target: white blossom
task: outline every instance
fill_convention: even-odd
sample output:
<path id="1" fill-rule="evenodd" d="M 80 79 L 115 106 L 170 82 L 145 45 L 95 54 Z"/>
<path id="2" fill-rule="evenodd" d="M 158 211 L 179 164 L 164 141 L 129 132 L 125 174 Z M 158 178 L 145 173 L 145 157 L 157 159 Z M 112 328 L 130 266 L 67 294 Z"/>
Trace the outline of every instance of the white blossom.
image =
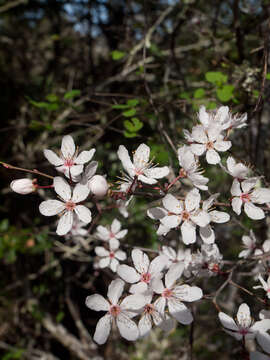
<path id="1" fill-rule="evenodd" d="M 168 269 L 176 263 L 181 262 L 184 264 L 184 270 L 183 274 L 186 276 L 189 276 L 189 270 L 188 270 L 192 260 L 191 251 L 189 248 L 185 249 L 181 248 L 179 248 L 177 252 L 171 247 L 167 246 L 162 246 L 162 250 L 159 254 L 164 255 L 167 257 L 167 267 Z"/>
<path id="2" fill-rule="evenodd" d="M 73 222 L 74 216 L 73 212 L 75 212 L 81 221 L 86 224 L 91 222 L 91 212 L 86 206 L 79 204 L 86 199 L 89 194 L 89 189 L 85 186 L 77 183 L 73 190 L 73 194 L 69 185 L 63 178 L 59 177 L 55 177 L 53 183 L 55 192 L 58 194 L 62 201 L 56 200 L 48 200 L 44 201 L 40 204 L 39 209 L 42 214 L 46 216 L 53 216 L 59 214 L 60 218 L 56 231 L 58 235 L 65 235 L 71 230 Z"/>
<path id="3" fill-rule="evenodd" d="M 122 261 L 126 260 L 127 257 L 125 252 L 119 249 L 119 243 L 117 247 L 116 245 L 117 245 L 114 241 L 110 240 L 109 243 L 109 250 L 101 246 L 99 246 L 95 247 L 95 251 L 97 255 L 101 258 L 98 264 L 99 268 L 103 268 L 110 267 L 110 269 L 115 273 L 119 264 L 119 260 Z"/>
<path id="4" fill-rule="evenodd" d="M 124 298 L 123 300 L 119 301 L 123 292 L 125 283 L 120 278 L 112 281 L 109 286 L 107 295 L 109 300 L 107 300 L 102 296 L 98 294 L 91 295 L 86 298 L 86 306 L 95 311 L 106 311 L 107 313 L 98 321 L 93 339 L 100 345 L 106 342 L 110 332 L 113 323 L 116 323 L 121 336 L 127 340 L 134 341 L 139 337 L 139 331 L 135 322 L 130 319 L 136 315 L 136 310 L 143 308 L 147 301 L 143 295 L 139 294 L 131 295 Z"/>
<path id="5" fill-rule="evenodd" d="M 253 286 L 254 289 L 258 289 L 263 288 L 266 293 L 267 298 L 270 299 L 270 277 L 269 275 L 267 281 L 265 281 L 261 275 L 262 274 L 259 274 L 258 279 L 260 281 L 261 285 L 255 286 Z"/>
<path id="6" fill-rule="evenodd" d="M 232 207 L 234 211 L 239 216 L 241 213 L 242 204 L 244 204 L 244 211 L 249 218 L 256 220 L 263 219 L 265 215 L 263 210 L 257 206 L 254 205 L 254 203 L 258 204 L 262 204 L 266 203 L 270 201 L 270 190 L 266 188 L 259 188 L 255 189 L 255 185 L 258 183 L 258 178 L 250 178 L 245 180 L 240 183 L 237 179 L 234 179 L 231 189 L 231 194 L 233 195 L 232 202 Z"/>
<path id="7" fill-rule="evenodd" d="M 235 159 L 233 157 L 229 156 L 227 159 L 226 164 L 227 164 L 227 168 L 221 165 L 222 168 L 229 174 L 233 177 L 239 180 L 242 180 L 247 179 L 250 169 L 242 163 L 236 163 Z"/>
<path id="8" fill-rule="evenodd" d="M 116 248 L 120 247 L 119 246 L 119 239 L 121 239 L 125 237 L 129 230 L 125 229 L 121 230 L 121 222 L 116 219 L 114 219 L 109 229 L 107 227 L 100 225 L 97 228 L 96 234 L 97 238 L 101 240 L 106 242 L 110 241 L 110 243 Z"/>
<path id="9" fill-rule="evenodd" d="M 138 180 L 148 184 L 154 184 L 158 181 L 156 179 L 162 178 L 168 175 L 170 169 L 166 166 L 162 167 L 157 167 L 153 165 L 152 161 L 149 161 L 150 153 L 150 148 L 145 144 L 141 144 L 134 153 L 133 158 L 133 163 L 131 160 L 127 150 L 124 145 L 120 145 L 117 154 L 122 163 L 123 167 L 128 174 L 132 179 L 136 176 Z"/>
<path id="10" fill-rule="evenodd" d="M 36 189 L 35 181 L 27 178 L 20 178 L 22 179 L 17 179 L 12 181 L 10 184 L 11 189 L 15 192 L 23 195 L 31 193 L 37 190 Z"/>
<path id="11" fill-rule="evenodd" d="M 101 199 L 105 197 L 108 191 L 109 186 L 105 177 L 100 175 L 94 175 L 88 182 L 88 186 L 90 190 L 90 191 L 97 199 Z"/>
<path id="12" fill-rule="evenodd" d="M 198 249 L 197 253 L 193 254 L 192 255 L 189 269 L 194 275 L 204 277 L 210 277 L 218 274 L 223 265 L 222 261 L 223 257 L 219 250 L 218 246 L 214 243 L 215 244 L 202 244 L 200 252 Z"/>
<path id="13" fill-rule="evenodd" d="M 256 238 L 253 231 L 251 229 L 250 232 L 249 236 L 246 235 L 242 236 L 242 241 L 244 245 L 245 249 L 240 252 L 238 256 L 240 258 L 246 258 L 250 256 L 255 250 L 259 250 L 259 249 L 256 249 Z M 254 254 L 259 255 L 261 252 L 262 254 L 261 249 L 258 254 L 258 251 Z"/>
<path id="14" fill-rule="evenodd" d="M 67 135 L 62 138 L 61 151 L 60 156 L 59 156 L 51 150 L 48 149 L 44 150 L 44 155 L 50 163 L 54 165 L 58 171 L 62 172 L 65 176 L 69 178 L 71 177 L 74 182 L 76 179 L 83 171 L 83 165 L 91 160 L 95 152 L 95 148 L 88 151 L 82 151 L 78 156 L 73 138 L 69 135 Z"/>
<path id="15" fill-rule="evenodd" d="M 80 219 L 74 217 L 74 218 L 73 222 L 72 227 L 69 234 L 73 236 L 80 236 L 84 237 L 88 235 L 88 233 L 87 229 L 83 228 L 86 226 L 86 223 L 78 220 Z"/>

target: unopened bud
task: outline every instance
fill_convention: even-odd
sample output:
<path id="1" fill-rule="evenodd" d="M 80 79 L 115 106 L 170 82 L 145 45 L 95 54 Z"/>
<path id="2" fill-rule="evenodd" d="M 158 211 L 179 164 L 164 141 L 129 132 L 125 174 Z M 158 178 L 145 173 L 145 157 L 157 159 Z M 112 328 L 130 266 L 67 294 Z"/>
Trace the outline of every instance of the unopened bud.
<path id="1" fill-rule="evenodd" d="M 107 194 L 108 188 L 108 184 L 105 178 L 106 177 L 104 177 L 100 175 L 94 175 L 88 182 L 88 186 L 92 194 L 97 198 L 102 198 Z"/>
<path id="2" fill-rule="evenodd" d="M 27 178 L 23 178 L 21 179 L 13 180 L 10 185 L 11 188 L 14 192 L 25 195 L 33 192 L 36 190 L 36 186 L 34 185 L 34 181 L 36 180 L 32 180 Z"/>

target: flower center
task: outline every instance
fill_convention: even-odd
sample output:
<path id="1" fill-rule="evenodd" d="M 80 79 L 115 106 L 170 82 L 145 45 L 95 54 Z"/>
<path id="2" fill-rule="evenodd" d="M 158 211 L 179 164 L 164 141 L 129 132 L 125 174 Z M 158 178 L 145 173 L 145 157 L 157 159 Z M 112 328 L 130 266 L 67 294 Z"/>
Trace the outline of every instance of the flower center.
<path id="1" fill-rule="evenodd" d="M 239 333 L 244 336 L 248 334 L 249 333 L 247 329 L 245 328 L 241 328 L 240 330 L 239 328 Z"/>
<path id="2" fill-rule="evenodd" d="M 187 177 L 187 173 L 182 167 L 179 172 L 179 176 L 182 178 L 183 178 Z"/>
<path id="3" fill-rule="evenodd" d="M 154 306 L 151 304 L 146 304 L 144 308 L 144 312 L 150 314 L 152 314 L 154 311 Z"/>
<path id="4" fill-rule="evenodd" d="M 243 193 L 240 197 L 243 202 L 250 202 L 250 197 L 248 193 Z"/>
<path id="5" fill-rule="evenodd" d="M 206 147 L 209 151 L 209 149 L 213 149 L 214 145 L 213 142 L 209 141 L 206 145 Z"/>
<path id="6" fill-rule="evenodd" d="M 115 256 L 114 252 L 112 250 L 109 255 L 109 256 L 112 260 Z"/>
<path id="7" fill-rule="evenodd" d="M 114 238 L 115 236 L 116 235 L 112 232 L 110 232 L 109 236 L 110 238 Z"/>
<path id="8" fill-rule="evenodd" d="M 141 281 L 147 283 L 149 283 L 151 278 L 151 274 L 149 273 L 143 273 L 141 276 Z"/>
<path id="9" fill-rule="evenodd" d="M 70 159 L 66 159 L 64 163 L 64 166 L 68 167 L 72 167 L 74 164 L 74 162 L 72 158 Z"/>
<path id="10" fill-rule="evenodd" d="M 109 310 L 110 314 L 114 317 L 116 317 L 120 314 L 121 310 L 120 306 L 118 305 L 112 305 Z"/>
<path id="11" fill-rule="evenodd" d="M 76 204 L 75 203 L 71 201 L 67 201 L 65 204 L 66 209 L 69 211 L 73 211 L 76 206 Z"/>
<path id="12" fill-rule="evenodd" d="M 169 298 L 171 297 L 173 293 L 171 289 L 166 288 L 166 290 L 165 288 L 162 294 L 162 297 Z"/>
<path id="13" fill-rule="evenodd" d="M 182 213 L 182 220 L 184 221 L 188 220 L 190 216 L 189 211 L 188 213 L 185 209 Z"/>

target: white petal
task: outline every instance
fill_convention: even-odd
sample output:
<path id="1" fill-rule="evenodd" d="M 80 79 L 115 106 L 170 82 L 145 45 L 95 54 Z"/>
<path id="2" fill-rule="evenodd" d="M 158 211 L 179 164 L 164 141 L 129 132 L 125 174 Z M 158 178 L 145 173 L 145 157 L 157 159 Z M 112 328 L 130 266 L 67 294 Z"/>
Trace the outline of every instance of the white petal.
<path id="1" fill-rule="evenodd" d="M 194 286 L 185 285 L 181 285 L 174 288 L 174 292 L 176 295 L 176 297 L 183 301 L 191 302 L 196 301 L 202 298 L 203 294 L 201 288 Z"/>
<path id="2" fill-rule="evenodd" d="M 234 179 L 232 185 L 231 190 L 231 194 L 234 196 L 240 196 L 242 193 L 240 186 L 240 182 L 236 179 Z"/>
<path id="3" fill-rule="evenodd" d="M 83 165 L 72 165 L 70 168 L 70 173 L 73 179 L 74 178 L 75 178 L 83 172 Z M 69 174 L 64 174 L 68 177 L 69 177 Z"/>
<path id="4" fill-rule="evenodd" d="M 167 263 L 167 257 L 163 255 L 159 255 L 151 261 L 149 268 L 149 272 L 151 275 L 153 277 L 159 274 L 165 267 Z"/>
<path id="5" fill-rule="evenodd" d="M 176 320 L 182 324 L 186 325 L 190 324 L 193 320 L 193 317 L 190 311 L 183 303 L 178 301 L 177 299 L 171 298 L 169 299 L 168 300 L 168 308 L 170 313 Z"/>
<path id="6" fill-rule="evenodd" d="M 206 159 L 209 164 L 218 164 L 221 160 L 220 156 L 219 155 L 215 150 L 211 149 L 206 152 Z"/>
<path id="7" fill-rule="evenodd" d="M 168 175 L 170 170 L 168 170 L 170 169 L 166 166 L 162 167 L 155 167 L 148 169 L 145 170 L 144 173 L 147 177 L 158 179 L 162 178 Z"/>
<path id="8" fill-rule="evenodd" d="M 137 149 L 134 154 L 133 156 L 133 160 L 135 168 L 139 168 L 143 167 L 148 163 L 150 154 L 150 148 L 145 144 L 141 144 Z"/>
<path id="9" fill-rule="evenodd" d="M 180 201 L 172 195 L 171 194 L 167 194 L 162 200 L 163 206 L 169 211 L 176 214 L 180 214 L 182 212 L 183 208 L 182 202 Z"/>
<path id="10" fill-rule="evenodd" d="M 116 321 L 116 323 L 119 330 L 121 336 L 126 339 L 130 341 L 134 341 L 138 338 L 139 334 L 139 331 L 137 326 L 135 322 L 131 320 L 128 316 L 123 313 L 121 313 L 117 316 Z"/>
<path id="11" fill-rule="evenodd" d="M 148 291 L 148 285 L 144 282 L 141 282 L 134 284 L 130 286 L 129 292 L 133 294 L 138 294 L 136 293 L 140 294 L 145 293 Z"/>
<path id="12" fill-rule="evenodd" d="M 167 333 L 171 331 L 176 327 L 175 323 L 176 323 L 174 319 L 170 317 L 166 312 L 164 318 L 158 325 L 163 331 Z M 155 312 L 152 316 L 154 317 Z"/>
<path id="13" fill-rule="evenodd" d="M 211 127 L 208 128 L 208 137 L 211 142 L 215 142 L 216 140 L 220 138 L 223 139 L 223 135 L 222 137 L 220 134 L 222 130 L 219 124 L 213 124 L 212 122 Z"/>
<path id="14" fill-rule="evenodd" d="M 71 199 L 71 188 L 67 182 L 61 177 L 54 177 L 53 182 L 55 192 L 64 200 L 67 201 Z"/>
<path id="15" fill-rule="evenodd" d="M 134 265 L 137 271 L 141 274 L 148 272 L 148 270 L 150 262 L 148 256 L 139 249 L 134 249 L 131 254 Z"/>
<path id="16" fill-rule="evenodd" d="M 223 152 L 227 151 L 230 147 L 231 149 L 231 141 L 216 141 L 214 144 L 214 148 L 218 151 Z"/>
<path id="17" fill-rule="evenodd" d="M 120 245 L 119 239 L 118 241 L 116 238 L 111 238 L 109 241 L 109 245 L 111 250 L 114 251 L 118 249 Z"/>
<path id="18" fill-rule="evenodd" d="M 70 135 L 67 135 L 63 137 L 61 147 L 61 151 L 65 159 L 71 159 L 75 153 L 76 147 L 75 149 L 75 145 L 73 139 Z"/>
<path id="19" fill-rule="evenodd" d="M 54 165 L 55 166 L 59 166 L 64 164 L 64 161 L 56 154 L 52 151 L 48 149 L 44 150 L 44 155 L 50 163 Z"/>
<path id="20" fill-rule="evenodd" d="M 151 219 L 158 220 L 162 218 L 167 215 L 167 211 L 160 207 L 154 207 L 156 208 L 151 208 L 147 210 L 147 214 Z"/>
<path id="21" fill-rule="evenodd" d="M 199 115 L 198 113 L 199 121 L 205 126 L 203 127 L 208 127 L 209 125 L 209 115 L 207 111 L 206 110 L 205 106 L 200 106 L 199 111 Z"/>
<path id="22" fill-rule="evenodd" d="M 75 163 L 78 164 L 84 164 L 90 161 L 94 155 L 94 154 L 96 150 L 94 149 L 92 149 L 88 151 L 82 151 L 75 160 Z"/>
<path id="23" fill-rule="evenodd" d="M 248 192 L 255 186 L 258 180 L 258 178 L 254 177 L 252 178 L 250 178 L 246 180 L 242 181 L 241 186 L 243 190 L 243 192 L 247 193 Z"/>
<path id="24" fill-rule="evenodd" d="M 115 253 L 115 257 L 119 260 L 123 261 L 124 260 L 128 257 L 127 256 L 125 252 L 121 250 L 117 250 Z"/>
<path id="25" fill-rule="evenodd" d="M 95 251 L 96 255 L 102 257 L 107 256 L 109 255 L 109 251 L 105 249 L 106 248 L 100 246 L 96 246 L 95 249 Z"/>
<path id="26" fill-rule="evenodd" d="M 86 206 L 82 205 L 76 205 L 75 209 L 74 210 L 78 216 L 81 221 L 87 224 L 88 223 L 90 223 L 92 219 L 91 214 L 91 212 Z"/>
<path id="27" fill-rule="evenodd" d="M 127 171 L 127 172 L 132 178 L 134 175 L 134 166 L 132 162 L 131 161 L 130 157 L 126 148 L 122 145 L 120 145 L 118 150 L 117 153 L 118 156 L 122 163 L 123 168 Z"/>
<path id="28" fill-rule="evenodd" d="M 229 316 L 223 312 L 219 312 L 218 314 L 219 320 L 220 320 L 223 327 L 227 329 L 237 331 L 238 329 L 237 325 L 236 325 L 234 320 Z"/>
<path id="29" fill-rule="evenodd" d="M 112 233 L 116 234 L 117 233 L 119 232 L 121 228 L 121 224 L 120 221 L 119 221 L 116 219 L 114 219 L 111 225 L 111 229 Z"/>
<path id="30" fill-rule="evenodd" d="M 152 281 L 151 286 L 154 292 L 158 294 L 161 294 L 163 292 L 164 288 L 164 286 L 162 280 L 159 278 L 154 278 L 153 283 Z"/>
<path id="31" fill-rule="evenodd" d="M 168 271 L 165 276 L 165 282 L 166 288 L 171 288 L 174 284 L 181 276 L 184 270 L 184 264 L 179 262 L 174 264 L 173 264 Z"/>
<path id="32" fill-rule="evenodd" d="M 66 234 L 71 230 L 73 221 L 73 212 L 71 211 L 66 211 L 60 218 L 58 224 L 56 232 L 59 236 L 65 235 Z"/>
<path id="33" fill-rule="evenodd" d="M 171 247 L 166 246 L 162 246 L 162 253 L 166 255 L 170 260 L 175 260 L 176 258 L 176 254 L 175 250 Z"/>
<path id="34" fill-rule="evenodd" d="M 56 200 L 45 200 L 47 201 L 43 201 L 39 206 L 39 210 L 43 216 L 53 216 L 61 212 L 65 209 L 65 205 L 63 202 Z"/>
<path id="35" fill-rule="evenodd" d="M 270 202 L 270 190 L 266 188 L 258 188 L 260 189 L 256 189 L 252 192 L 250 197 L 252 202 L 259 203 L 257 204 L 262 204 Z"/>
<path id="36" fill-rule="evenodd" d="M 261 347 L 265 352 L 270 353 L 270 335 L 268 333 L 264 332 L 259 332 L 256 337 L 258 342 Z"/>
<path id="37" fill-rule="evenodd" d="M 163 321 L 164 317 L 166 303 L 166 299 L 164 297 L 160 296 L 154 303 L 154 307 L 156 310 L 158 314 L 158 316 L 153 316 L 153 318 L 155 325 L 159 325 L 162 319 Z"/>
<path id="38" fill-rule="evenodd" d="M 181 217 L 177 215 L 169 215 L 159 220 L 167 229 L 171 229 L 176 227 L 180 224 L 181 220 Z"/>
<path id="39" fill-rule="evenodd" d="M 200 156 L 206 151 L 206 146 L 203 144 L 191 144 L 190 147 L 191 150 L 195 155 Z"/>
<path id="40" fill-rule="evenodd" d="M 206 134 L 205 131 L 204 127 L 201 125 L 197 125 L 192 128 L 192 132 L 191 135 L 194 140 L 199 143 L 204 144 L 208 142 L 208 139 Z"/>
<path id="41" fill-rule="evenodd" d="M 246 304 L 244 303 L 240 305 L 237 314 L 237 320 L 239 325 L 247 328 L 251 325 L 252 319 L 251 319 L 249 306 Z"/>
<path id="42" fill-rule="evenodd" d="M 184 221 L 181 227 L 182 241 L 183 239 L 184 244 L 189 245 L 187 244 L 195 243 L 196 241 L 196 227 L 192 222 L 188 221 Z"/>
<path id="43" fill-rule="evenodd" d="M 119 262 L 117 259 L 113 258 L 114 259 L 111 259 L 110 265 L 110 269 L 114 272 L 116 272 L 117 268 L 118 268 Z"/>
<path id="44" fill-rule="evenodd" d="M 86 306 L 92 310 L 97 311 L 108 311 L 110 307 L 110 305 L 108 301 L 102 296 L 98 294 L 93 294 L 95 295 L 91 295 L 86 298 Z"/>
<path id="45" fill-rule="evenodd" d="M 228 213 L 214 210 L 209 213 L 212 222 L 219 223 L 224 223 L 229 221 L 230 219 L 230 215 Z"/>
<path id="46" fill-rule="evenodd" d="M 243 250 L 239 253 L 238 257 L 241 258 L 246 258 L 251 254 L 251 250 L 247 249 L 248 250 Z"/>
<path id="47" fill-rule="evenodd" d="M 142 337 L 147 336 L 150 332 L 152 328 L 152 324 L 151 317 L 149 314 L 145 313 L 141 318 L 138 324 L 139 331 L 140 333 L 140 337 Z"/>
<path id="48" fill-rule="evenodd" d="M 257 351 L 253 352 L 251 352 L 250 355 L 250 360 L 269 360 L 269 356 L 263 354 Z"/>
<path id="49" fill-rule="evenodd" d="M 101 269 L 108 267 L 110 264 L 110 259 L 111 261 L 110 257 L 105 257 L 100 259 L 98 264 Z"/>
<path id="50" fill-rule="evenodd" d="M 145 306 L 147 302 L 147 298 L 144 296 L 140 294 L 133 294 L 135 295 L 130 295 L 124 298 L 124 299 L 121 304 L 121 309 L 129 311 L 138 310 Z"/>
<path id="51" fill-rule="evenodd" d="M 83 184 L 77 183 L 73 191 L 72 201 L 76 203 L 78 203 L 86 199 L 89 194 L 90 190 L 89 189 L 86 185 L 81 185 Z"/>
<path id="52" fill-rule="evenodd" d="M 205 244 L 210 244 L 214 243 L 215 239 L 215 234 L 213 230 L 210 225 L 205 226 L 207 227 L 200 227 L 200 235 Z"/>
<path id="53" fill-rule="evenodd" d="M 270 319 L 268 318 L 264 318 L 266 319 L 263 319 L 254 323 L 254 325 L 252 325 L 250 329 L 253 331 L 257 332 L 257 331 L 261 332 L 265 332 L 269 330 L 270 328 Z M 267 316 L 269 311 L 265 310 L 262 310 L 260 314 L 260 316 L 263 311 L 266 316 Z"/>
<path id="54" fill-rule="evenodd" d="M 203 227 L 207 226 L 210 223 L 211 219 L 210 214 L 202 210 L 198 210 L 194 215 L 191 215 L 191 220 L 197 225 Z"/>
<path id="55" fill-rule="evenodd" d="M 242 201 L 239 197 L 234 197 L 232 200 L 232 208 L 234 212 L 238 215 L 242 214 L 241 213 Z"/>
<path id="56" fill-rule="evenodd" d="M 107 295 L 112 304 L 115 305 L 117 304 L 123 292 L 125 283 L 124 282 L 124 281 L 118 278 L 118 279 L 113 280 L 110 284 L 108 288 L 108 292 Z"/>
<path id="57" fill-rule="evenodd" d="M 140 276 L 136 271 L 135 269 L 127 265 L 123 264 L 118 266 L 117 273 L 122 279 L 129 283 L 135 283 L 139 281 L 140 280 Z"/>
<path id="58" fill-rule="evenodd" d="M 185 202 L 185 206 L 187 211 L 189 212 L 195 209 L 198 209 L 200 204 L 201 197 L 199 191 L 199 190 L 194 188 L 193 190 L 189 191 L 187 195 L 186 194 Z"/>
<path id="59" fill-rule="evenodd" d="M 259 220 L 264 218 L 265 216 L 264 211 L 250 202 L 244 204 L 244 210 L 247 216 L 250 218 L 254 220 Z"/>
<path id="60" fill-rule="evenodd" d="M 99 239 L 106 241 L 108 241 L 110 235 L 110 231 L 105 227 L 101 225 L 100 224 L 97 228 L 97 230 L 96 234 Z"/>
<path id="61" fill-rule="evenodd" d="M 108 337 L 111 330 L 111 328 L 112 318 L 110 314 L 107 314 L 101 318 L 98 322 L 96 326 L 95 334 L 94 335 L 93 340 L 100 345 L 104 344 L 107 340 Z"/>
<path id="62" fill-rule="evenodd" d="M 253 241 L 252 241 L 251 237 L 245 235 L 243 236 L 242 237 L 242 241 L 246 246 L 251 247 L 253 245 Z"/>
<path id="63" fill-rule="evenodd" d="M 157 235 L 161 236 L 165 236 L 170 230 L 171 229 L 167 227 L 162 224 L 160 224 L 157 230 Z"/>
<path id="64" fill-rule="evenodd" d="M 115 237 L 118 239 L 121 239 L 126 236 L 126 235 L 128 232 L 128 230 L 126 229 L 124 229 L 120 231 L 116 234 L 115 233 Z"/>
<path id="65" fill-rule="evenodd" d="M 98 162 L 97 161 L 93 161 L 87 165 L 84 170 L 84 175 L 87 180 L 91 179 L 94 175 L 96 172 L 98 166 Z"/>
<path id="66" fill-rule="evenodd" d="M 148 177 L 143 175 L 139 175 L 138 178 L 138 180 L 150 185 L 156 184 L 157 182 L 157 180 L 152 178 L 148 178 Z"/>

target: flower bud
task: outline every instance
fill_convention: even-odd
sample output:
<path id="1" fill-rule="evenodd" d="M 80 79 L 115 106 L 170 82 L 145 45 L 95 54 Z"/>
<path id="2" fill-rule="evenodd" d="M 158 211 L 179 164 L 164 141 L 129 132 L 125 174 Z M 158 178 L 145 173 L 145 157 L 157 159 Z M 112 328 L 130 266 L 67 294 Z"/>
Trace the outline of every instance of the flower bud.
<path id="1" fill-rule="evenodd" d="M 104 177 L 100 175 L 94 175 L 88 182 L 88 186 L 92 194 L 97 198 L 102 198 L 107 194 L 108 188 L 108 184 L 105 178 L 106 177 Z"/>
<path id="2" fill-rule="evenodd" d="M 34 184 L 34 180 L 32 180 L 27 178 L 23 178 L 21 179 L 13 180 L 10 185 L 11 188 L 14 192 L 25 195 L 33 192 L 37 189 L 36 188 Z"/>

